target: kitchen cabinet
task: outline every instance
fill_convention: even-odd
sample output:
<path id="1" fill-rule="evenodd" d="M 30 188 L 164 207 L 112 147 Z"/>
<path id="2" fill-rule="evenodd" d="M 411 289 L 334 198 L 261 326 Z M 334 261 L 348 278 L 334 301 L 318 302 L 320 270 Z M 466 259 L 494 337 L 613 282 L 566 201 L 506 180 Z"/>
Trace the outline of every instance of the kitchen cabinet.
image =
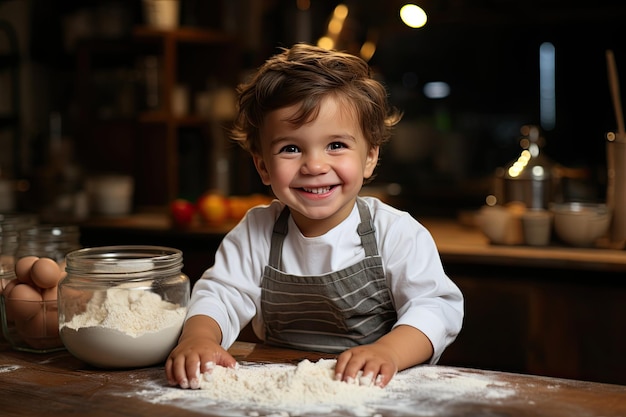
<path id="1" fill-rule="evenodd" d="M 626 366 L 622 355 L 626 348 L 626 338 L 623 330 L 626 325 L 626 287 L 621 279 L 624 273 L 576 270 L 565 267 L 551 268 L 491 266 L 447 261 L 444 255 L 444 264 L 449 274 L 461 289 L 465 297 L 466 312 L 464 326 L 456 341 L 444 352 L 441 362 L 447 364 L 461 363 L 465 366 L 586 380 L 620 384 L 626 384 Z"/>
<path id="2" fill-rule="evenodd" d="M 555 241 L 550 246 L 499 245 L 491 244 L 478 228 L 440 219 L 424 219 L 423 223 L 433 233 L 446 271 L 463 292 L 465 299 L 465 318 L 463 328 L 457 339 L 443 354 L 441 363 L 452 365 L 461 363 L 465 366 L 620 384 L 626 384 L 626 363 L 623 359 L 623 353 L 626 349 L 626 304 L 626 283 L 623 278 L 626 271 L 626 250 L 569 247 Z"/>
<path id="3" fill-rule="evenodd" d="M 194 198 L 211 185 L 212 150 L 224 147 L 226 120 L 213 121 L 192 104 L 199 93 L 209 93 L 214 86 L 233 90 L 239 80 L 239 52 L 237 39 L 217 30 L 186 27 L 165 31 L 148 27 L 138 26 L 133 28 L 129 39 L 111 41 L 105 40 L 84 42 L 77 51 L 76 98 L 79 155 L 85 166 L 96 174 L 113 172 L 133 175 L 135 182 L 134 205 L 143 207 L 162 206 L 177 197 Z M 187 112 L 182 113 L 173 107 L 175 93 L 179 86 L 184 86 L 187 96 Z"/>

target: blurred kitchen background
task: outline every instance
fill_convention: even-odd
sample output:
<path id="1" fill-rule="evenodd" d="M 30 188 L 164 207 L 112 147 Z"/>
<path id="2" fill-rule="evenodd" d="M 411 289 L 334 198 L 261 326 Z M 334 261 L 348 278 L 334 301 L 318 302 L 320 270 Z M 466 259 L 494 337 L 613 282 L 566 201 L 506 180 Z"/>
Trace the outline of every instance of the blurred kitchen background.
<path id="1" fill-rule="evenodd" d="M 0 171 L 3 211 L 44 211 L 50 215 L 87 216 L 83 195 L 103 176 L 132 183 L 132 211 L 164 206 L 177 196 L 193 200 L 210 188 L 230 194 L 265 192 L 246 155 L 230 144 L 224 134 L 232 113 L 234 86 L 280 47 L 299 42 L 324 43 L 365 57 L 389 90 L 391 102 L 406 113 L 384 153 L 374 188 L 418 215 L 456 216 L 461 211 L 480 207 L 493 189 L 496 170 L 519 156 L 521 131 L 523 125 L 539 125 L 543 139 L 543 154 L 573 175 L 564 191 L 564 199 L 603 201 L 606 188 L 606 133 L 617 129 L 607 78 L 606 50 L 613 50 L 621 73 L 626 67 L 626 47 L 623 30 L 626 8 L 624 1 L 417 0 L 428 19 L 423 27 L 410 28 L 399 16 L 403 1 L 259 0 L 202 1 L 180 0 L 172 22 L 159 22 L 145 1 L 133 0 L 1 0 L 0 5 Z M 172 24 L 163 31 L 153 27 Z"/>
<path id="2" fill-rule="evenodd" d="M 391 102 L 406 113 L 384 151 L 376 180 L 365 190 L 411 212 L 434 235 L 445 270 L 462 289 L 467 304 L 463 331 L 441 360 L 445 364 L 626 384 L 626 283 L 626 200 L 623 188 L 626 172 L 623 161 L 616 165 L 621 175 L 610 176 L 607 161 L 608 134 L 619 128 L 609 86 L 607 51 L 613 51 L 620 79 L 626 79 L 625 0 L 415 0 L 412 10 L 403 1 L 327 0 L 0 0 L 0 212 L 36 213 L 41 223 L 78 223 L 83 247 L 132 244 L 170 246 L 184 251 L 184 271 L 194 282 L 211 263 L 217 246 L 249 205 L 269 197 L 246 154 L 228 141 L 226 131 L 233 116 L 236 85 L 281 48 L 302 41 L 349 51 L 365 58 L 388 89 Z M 526 220 L 518 205 L 509 205 L 522 190 L 527 207 L 547 208 L 553 202 L 604 203 L 610 193 L 615 199 L 614 221 L 608 234 L 606 209 L 600 218 L 565 212 L 565 231 L 575 235 L 591 234 L 584 222 L 604 228 L 581 244 L 552 233 L 551 212 L 544 210 Z M 170 203 L 179 197 L 193 202 L 213 189 L 229 197 L 229 219 L 212 223 L 196 219 L 178 228 Z M 546 238 L 536 247 L 525 227 L 535 218 Z M 202 198 L 205 219 L 217 209 Z M 609 148 L 626 150 L 620 135 Z"/>

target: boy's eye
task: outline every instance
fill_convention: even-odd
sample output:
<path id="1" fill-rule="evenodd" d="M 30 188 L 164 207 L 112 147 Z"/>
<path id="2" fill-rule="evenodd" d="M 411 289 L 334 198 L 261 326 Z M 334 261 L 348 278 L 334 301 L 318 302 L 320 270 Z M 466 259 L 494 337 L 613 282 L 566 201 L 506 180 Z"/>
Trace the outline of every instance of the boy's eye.
<path id="1" fill-rule="evenodd" d="M 297 146 L 293 145 L 286 145 L 280 149 L 279 153 L 295 153 L 299 152 L 299 148 Z"/>
<path id="2" fill-rule="evenodd" d="M 329 149 L 332 150 L 341 149 L 346 147 L 346 145 L 344 143 L 340 142 L 334 142 L 329 145 Z"/>

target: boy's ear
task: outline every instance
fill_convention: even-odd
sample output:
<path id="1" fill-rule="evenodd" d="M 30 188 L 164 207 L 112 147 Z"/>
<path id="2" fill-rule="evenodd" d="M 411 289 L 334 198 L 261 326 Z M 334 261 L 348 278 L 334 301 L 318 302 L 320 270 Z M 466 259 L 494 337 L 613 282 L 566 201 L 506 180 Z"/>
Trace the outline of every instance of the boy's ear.
<path id="1" fill-rule="evenodd" d="M 379 146 L 375 146 L 370 148 L 366 156 L 365 166 L 364 167 L 363 178 L 368 179 L 373 175 L 375 169 L 378 164 L 380 147 Z"/>
<path id="2" fill-rule="evenodd" d="M 270 181 L 270 177 L 269 172 L 265 163 L 261 155 L 253 154 L 253 160 L 254 164 L 263 184 L 267 186 L 271 184 Z"/>

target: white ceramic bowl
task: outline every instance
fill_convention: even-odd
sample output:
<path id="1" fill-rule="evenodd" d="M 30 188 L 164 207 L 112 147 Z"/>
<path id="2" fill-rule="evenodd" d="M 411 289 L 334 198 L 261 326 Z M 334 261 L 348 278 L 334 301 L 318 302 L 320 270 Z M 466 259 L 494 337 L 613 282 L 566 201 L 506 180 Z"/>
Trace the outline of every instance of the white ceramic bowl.
<path id="1" fill-rule="evenodd" d="M 607 233 L 612 215 L 606 204 L 602 204 L 575 202 L 564 203 L 554 204 L 550 207 L 554 215 L 554 229 L 556 234 L 563 242 L 573 246 L 582 247 L 588 247 L 593 246 L 598 239 Z"/>
<path id="2" fill-rule="evenodd" d="M 498 205 L 494 206 L 483 206 L 478 212 L 475 219 L 478 226 L 482 232 L 489 240 L 492 244 L 507 245 L 515 245 L 523 243 L 523 235 L 521 222 L 519 213 L 513 209 Z"/>

